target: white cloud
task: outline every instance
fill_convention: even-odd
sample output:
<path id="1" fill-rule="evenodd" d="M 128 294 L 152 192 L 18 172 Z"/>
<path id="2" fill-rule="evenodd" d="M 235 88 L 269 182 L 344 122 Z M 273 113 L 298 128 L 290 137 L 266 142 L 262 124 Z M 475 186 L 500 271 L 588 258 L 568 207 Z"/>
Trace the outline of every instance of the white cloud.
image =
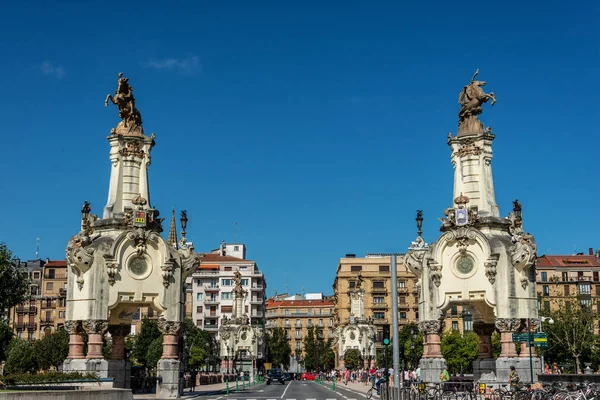
<path id="1" fill-rule="evenodd" d="M 44 61 L 41 66 L 41 70 L 44 75 L 53 77 L 57 79 L 61 79 L 65 77 L 66 73 L 64 67 L 60 65 L 56 65 L 50 61 Z"/>
<path id="2" fill-rule="evenodd" d="M 143 65 L 144 67 L 159 70 L 172 70 L 181 72 L 186 73 L 196 73 L 201 71 L 201 67 L 200 60 L 198 56 L 190 56 L 185 58 L 176 58 L 154 59 L 150 60 Z"/>

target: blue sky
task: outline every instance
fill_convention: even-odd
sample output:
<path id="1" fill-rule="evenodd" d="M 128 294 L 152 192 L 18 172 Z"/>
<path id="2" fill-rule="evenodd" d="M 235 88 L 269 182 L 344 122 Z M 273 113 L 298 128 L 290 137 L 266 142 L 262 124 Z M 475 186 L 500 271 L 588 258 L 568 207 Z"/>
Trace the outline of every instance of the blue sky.
<path id="1" fill-rule="evenodd" d="M 150 174 L 152 205 L 168 218 L 172 207 L 189 210 L 188 236 L 199 250 L 215 249 L 222 239 L 233 243 L 234 223 L 238 223 L 237 237 L 267 276 L 268 294 L 301 291 L 330 293 L 338 259 L 346 253 L 405 251 L 415 236 L 415 209 L 424 209 L 424 236 L 429 243 L 436 239 L 443 210 L 451 205 L 453 172 L 445 136 L 457 130 L 458 94 L 477 68 L 499 100 L 493 108 L 486 105 L 481 121 L 494 128 L 494 173 L 496 193 L 502 215 L 507 215 L 516 197 L 523 203 L 525 228 L 536 236 L 540 253 L 570 253 L 600 247 L 599 134 L 599 5 L 595 1 L 409 2 L 225 1 L 113 2 L 34 1 L 6 3 L 0 16 L 0 77 L 3 99 L 0 111 L 3 156 L 0 160 L 0 238 L 22 259 L 35 258 L 36 238 L 41 238 L 41 258 L 62 259 L 68 238 L 77 232 L 82 202 L 89 199 L 93 212 L 101 214 L 107 196 L 109 168 L 107 135 L 118 121 L 116 108 L 103 108 L 104 97 L 115 90 L 118 72 L 123 71 L 133 86 L 146 131 L 157 133 Z"/>

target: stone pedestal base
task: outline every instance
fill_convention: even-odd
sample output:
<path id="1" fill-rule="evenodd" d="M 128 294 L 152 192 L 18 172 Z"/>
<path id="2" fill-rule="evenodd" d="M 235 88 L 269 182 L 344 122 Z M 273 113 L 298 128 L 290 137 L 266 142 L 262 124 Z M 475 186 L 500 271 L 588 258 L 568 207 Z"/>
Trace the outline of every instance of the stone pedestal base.
<path id="1" fill-rule="evenodd" d="M 66 359 L 63 363 L 63 371 L 66 372 L 94 373 L 97 374 L 99 378 L 108 378 L 108 361 L 103 359 Z"/>
<path id="2" fill-rule="evenodd" d="M 530 382 L 531 378 L 530 364 L 529 357 L 526 358 L 522 357 L 501 357 L 496 360 L 496 381 L 499 383 L 507 383 L 510 370 L 510 366 L 515 366 L 516 369 L 519 375 L 520 381 L 525 383 Z M 541 367 L 540 359 L 537 357 L 532 357 L 533 371 L 533 380 L 537 381 L 537 375 L 540 371 Z"/>
<path id="3" fill-rule="evenodd" d="M 446 362 L 444 358 L 422 358 L 420 362 L 421 374 L 421 379 L 426 382 L 430 382 L 435 383 L 440 382 L 440 375 L 446 365 Z"/>
<path id="4" fill-rule="evenodd" d="M 178 398 L 183 392 L 183 387 L 181 377 L 183 373 L 183 365 L 178 359 L 159 359 L 157 367 L 157 377 L 156 398 L 166 399 L 169 398 Z"/>
<path id="5" fill-rule="evenodd" d="M 109 378 L 114 378 L 113 385 L 114 388 L 130 388 L 131 366 L 130 362 L 122 360 L 108 360 L 108 368 L 107 373 Z"/>
<path id="6" fill-rule="evenodd" d="M 482 358 L 478 359 L 473 362 L 473 377 L 474 381 L 479 381 L 487 383 L 496 382 L 496 370 L 497 366 L 496 363 L 496 359 L 489 357 L 491 358 Z"/>

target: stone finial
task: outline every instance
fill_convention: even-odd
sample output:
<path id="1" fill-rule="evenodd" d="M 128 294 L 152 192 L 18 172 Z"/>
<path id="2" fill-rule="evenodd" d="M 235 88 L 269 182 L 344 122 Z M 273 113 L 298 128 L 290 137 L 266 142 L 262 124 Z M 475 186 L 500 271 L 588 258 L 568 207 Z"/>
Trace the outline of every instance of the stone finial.
<path id="1" fill-rule="evenodd" d="M 459 205 L 466 205 L 470 200 L 468 196 L 463 195 L 462 191 L 459 196 L 454 199 L 455 204 Z"/>
<path id="2" fill-rule="evenodd" d="M 168 244 L 176 249 L 178 248 L 177 239 L 176 225 L 175 218 L 175 210 L 173 207 L 172 212 L 172 214 L 169 231 L 168 236 L 168 241 L 167 239 Z"/>

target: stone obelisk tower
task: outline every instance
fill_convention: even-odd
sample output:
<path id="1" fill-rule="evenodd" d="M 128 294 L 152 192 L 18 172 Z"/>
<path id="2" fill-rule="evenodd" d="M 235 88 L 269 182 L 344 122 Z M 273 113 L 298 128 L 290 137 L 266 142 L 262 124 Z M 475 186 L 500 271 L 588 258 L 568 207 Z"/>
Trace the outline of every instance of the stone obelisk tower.
<path id="1" fill-rule="evenodd" d="M 479 335 L 480 348 L 478 360 L 474 364 L 474 379 L 507 381 L 510 366 L 515 365 L 521 377 L 529 377 L 529 352 L 525 343 L 518 358 L 511 334 L 537 326 L 537 299 L 534 266 L 536 258 L 536 246 L 533 236 L 522 230 L 522 208 L 518 201 L 514 201 L 513 212 L 506 218 L 502 218 L 495 197 L 492 170 L 492 143 L 495 137 L 490 128 L 485 129 L 477 116 L 482 113 L 482 105 L 490 100 L 493 106 L 496 100 L 493 93 L 487 94 L 483 91 L 484 82 L 475 80 L 477 72 L 459 95 L 460 105 L 458 135 L 448 137 L 454 174 L 453 205 L 445 210 L 441 228 L 442 235 L 429 247 L 420 237 L 413 244 L 402 262 L 419 277 L 419 314 L 420 328 L 425 338 L 424 354 L 421 363 L 423 381 L 437 381 L 445 363 L 441 353 L 440 336 L 444 327 L 444 315 L 454 305 L 462 307 L 464 315 L 473 319 L 472 329 Z M 501 333 L 502 351 L 498 359 L 492 358 L 491 336 L 495 329 Z"/>
<path id="2" fill-rule="evenodd" d="M 107 96 L 106 105 L 110 99 L 118 108 L 121 121 L 108 137 L 110 148 L 110 181 L 107 201 L 102 218 L 92 215 L 89 203 L 84 203 L 80 232 L 70 239 L 66 251 L 66 257 L 69 268 L 67 295 L 66 327 L 70 334 L 70 350 L 63 369 L 96 372 L 102 377 L 114 377 L 116 387 L 128 387 L 127 372 L 130 366 L 124 355 L 124 340 L 131 330 L 131 316 L 141 307 L 151 307 L 160 315 L 159 326 L 163 336 L 163 353 L 158 365 L 158 379 L 157 394 L 162 398 L 177 398 L 182 391 L 180 373 L 182 366 L 178 358 L 178 338 L 181 328 L 185 278 L 199 265 L 199 259 L 192 249 L 185 246 L 174 248 L 160 235 L 162 228 L 158 211 L 151 206 L 148 179 L 151 150 L 155 144 L 154 135 L 144 135 L 140 113 L 136 107 L 132 89 L 126 78 L 119 74 L 118 87 L 114 96 Z M 107 330 L 112 335 L 112 360 L 104 360 L 102 353 L 102 339 Z M 88 355 L 83 352 L 83 332 L 88 336 Z"/>

